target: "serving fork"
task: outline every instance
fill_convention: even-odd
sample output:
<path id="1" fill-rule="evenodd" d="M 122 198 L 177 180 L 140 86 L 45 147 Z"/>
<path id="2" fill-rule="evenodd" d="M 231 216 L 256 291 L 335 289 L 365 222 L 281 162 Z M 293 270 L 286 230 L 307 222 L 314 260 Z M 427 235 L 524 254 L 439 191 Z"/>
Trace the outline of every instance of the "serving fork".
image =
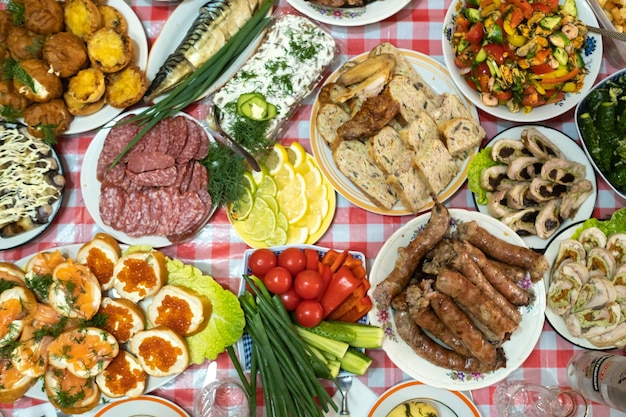
<path id="1" fill-rule="evenodd" d="M 588 31 L 594 33 L 600 34 L 604 36 L 610 37 L 621 41 L 626 42 L 626 33 L 623 33 L 598 27 L 590 26 L 586 26 Z"/>
<path id="2" fill-rule="evenodd" d="M 344 416 L 350 416 L 348 405 L 348 393 L 352 385 L 352 381 L 353 377 L 350 375 L 343 375 L 337 377 L 337 382 L 338 386 L 342 393 L 343 398 L 339 415 Z"/>

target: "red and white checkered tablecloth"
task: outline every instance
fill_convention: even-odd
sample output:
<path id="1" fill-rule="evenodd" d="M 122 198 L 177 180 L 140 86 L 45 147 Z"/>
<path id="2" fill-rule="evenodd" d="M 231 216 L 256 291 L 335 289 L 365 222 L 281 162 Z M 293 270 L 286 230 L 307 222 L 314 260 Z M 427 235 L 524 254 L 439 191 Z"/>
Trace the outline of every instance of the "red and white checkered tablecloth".
<path id="1" fill-rule="evenodd" d="M 382 41 L 389 41 L 398 47 L 415 50 L 432 56 L 443 64 L 441 42 L 444 15 L 451 1 L 415 0 L 395 15 L 380 22 L 358 27 L 326 26 L 343 47 L 340 62 L 369 50 Z M 62 138 L 57 148 L 62 157 L 67 174 L 67 184 L 64 203 L 53 225 L 35 241 L 18 248 L 0 252 L 0 261 L 13 261 L 56 246 L 89 241 L 99 229 L 87 211 L 80 189 L 80 171 L 86 150 L 96 131 Z M 207 272 L 231 289 L 237 289 L 241 273 L 243 253 L 248 247 L 231 228 L 224 210 L 220 209 L 209 224 L 191 241 L 162 249 L 167 255 L 191 261 L 198 260 L 208 261 L 211 266 Z M 362 251 L 371 264 L 384 242 L 400 227 L 410 220 L 411 216 L 393 217 L 370 213 L 353 205 L 337 194 L 337 206 L 334 220 L 328 231 L 317 244 L 322 246 Z M 536 347 L 530 356 L 514 374 L 545 385 L 567 385 L 565 366 L 577 348 L 561 337 L 546 323 Z M 194 366 L 152 393 L 176 402 L 193 416 L 193 400 L 204 378 L 206 363 L 201 366 Z M 410 378 L 395 366 L 382 350 L 369 352 L 375 362 L 366 375 L 359 378 L 378 395 L 391 387 Z M 143 23 L 151 46 L 169 15 L 173 12 L 178 3 L 141 0 L 133 0 L 131 5 Z M 297 140 L 310 152 L 309 133 L 309 119 L 314 97 L 309 97 L 290 122 L 281 140 L 285 145 Z M 598 177 L 598 193 L 594 217 L 605 218 L 626 204 Z M 472 391 L 473 399 L 484 417 L 497 416 L 492 400 L 493 386 Z M 476 210 L 471 195 L 465 184 L 447 203 L 448 207 Z M 481 121 L 489 137 L 515 124 L 479 112 Z M 571 137 L 576 138 L 572 109 L 564 115 L 551 120 L 547 124 L 562 131 Z M 12 405 L 0 405 L 0 411 L 6 416 L 12 416 L 14 411 L 39 403 L 36 399 L 24 398 Z M 618 417 L 626 414 L 595 403 L 590 410 L 589 417 Z M 218 358 L 218 376 L 236 376 L 233 366 L 225 353 Z M 599 79 L 614 71 L 607 63 L 603 63 Z M 292 10 L 285 0 L 280 0 L 278 10 Z"/>

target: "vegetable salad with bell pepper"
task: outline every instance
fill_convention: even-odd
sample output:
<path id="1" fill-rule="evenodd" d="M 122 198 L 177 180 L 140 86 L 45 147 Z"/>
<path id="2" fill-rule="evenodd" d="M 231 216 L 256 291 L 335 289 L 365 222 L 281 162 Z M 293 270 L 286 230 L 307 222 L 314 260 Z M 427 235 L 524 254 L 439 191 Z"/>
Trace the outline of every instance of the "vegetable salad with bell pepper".
<path id="1" fill-rule="evenodd" d="M 455 52 L 455 62 L 469 85 L 480 93 L 481 102 L 488 106 L 506 105 L 511 112 L 530 112 L 533 108 L 562 100 L 566 93 L 575 93 L 581 90 L 587 72 L 581 53 L 586 46 L 587 34 L 586 26 L 577 19 L 578 12 L 575 0 L 567 0 L 561 5 L 555 0 L 464 0 L 455 19 L 455 28 L 450 39 Z"/>

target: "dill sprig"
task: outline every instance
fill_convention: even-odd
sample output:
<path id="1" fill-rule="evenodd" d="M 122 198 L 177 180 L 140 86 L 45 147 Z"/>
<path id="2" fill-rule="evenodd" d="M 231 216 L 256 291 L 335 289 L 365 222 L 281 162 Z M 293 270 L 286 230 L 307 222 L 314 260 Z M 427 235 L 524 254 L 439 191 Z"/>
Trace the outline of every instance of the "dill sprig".
<path id="1" fill-rule="evenodd" d="M 207 168 L 209 175 L 209 193 L 213 200 L 213 204 L 220 205 L 238 201 L 244 194 L 244 184 L 242 180 L 245 169 L 245 162 L 243 158 L 226 147 L 217 143 L 212 143 L 209 149 L 208 156 L 200 162 Z"/>
<path id="2" fill-rule="evenodd" d="M 2 80 L 16 80 L 20 82 L 28 87 L 34 92 L 36 91 L 34 81 L 32 77 L 24 69 L 17 60 L 11 58 L 7 58 L 2 61 Z"/>
<path id="3" fill-rule="evenodd" d="M 25 22 L 25 7 L 23 3 L 19 1 L 9 0 L 5 8 L 11 13 L 14 26 L 23 26 Z"/>
<path id="4" fill-rule="evenodd" d="M 10 122 L 14 122 L 18 119 L 22 117 L 22 112 L 18 110 L 11 106 L 5 105 L 4 106 L 0 106 L 0 119 L 2 119 Z"/>

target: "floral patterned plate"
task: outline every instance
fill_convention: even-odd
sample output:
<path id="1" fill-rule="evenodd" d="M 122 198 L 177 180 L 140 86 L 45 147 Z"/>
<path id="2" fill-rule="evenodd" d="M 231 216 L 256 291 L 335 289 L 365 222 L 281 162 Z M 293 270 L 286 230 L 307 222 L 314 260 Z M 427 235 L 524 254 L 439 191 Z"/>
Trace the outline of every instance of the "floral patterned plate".
<path id="1" fill-rule="evenodd" d="M 392 309 L 381 309 L 379 305 L 375 305 L 368 315 L 371 324 L 381 326 L 385 329 L 386 335 L 382 348 L 396 366 L 413 378 L 431 386 L 457 391 L 478 389 L 492 385 L 506 378 L 511 372 L 520 367 L 533 350 L 540 336 L 545 319 L 546 292 L 542 281 L 531 285 L 531 290 L 534 294 L 534 301 L 522 310 L 522 320 L 518 328 L 502 346 L 507 360 L 506 367 L 487 373 L 464 373 L 437 366 L 417 355 L 408 344 L 398 336 L 393 317 Z M 413 219 L 396 231 L 385 243 L 375 259 L 369 276 L 371 284 L 370 296 L 378 283 L 383 281 L 393 269 L 397 255 L 397 249 L 408 245 L 426 226 L 431 214 L 428 212 Z M 493 235 L 508 242 L 525 247 L 524 241 L 508 227 L 488 215 L 477 212 L 458 209 L 449 209 L 453 221 L 450 230 L 454 230 L 456 225 L 463 222 L 475 221 Z"/>
<path id="2" fill-rule="evenodd" d="M 304 0 L 287 0 L 289 4 L 301 13 L 317 21 L 338 26 L 361 26 L 381 21 L 393 15 L 410 3 L 410 0 L 374 0 L 362 7 L 340 8 L 329 7 L 317 4 Z"/>

